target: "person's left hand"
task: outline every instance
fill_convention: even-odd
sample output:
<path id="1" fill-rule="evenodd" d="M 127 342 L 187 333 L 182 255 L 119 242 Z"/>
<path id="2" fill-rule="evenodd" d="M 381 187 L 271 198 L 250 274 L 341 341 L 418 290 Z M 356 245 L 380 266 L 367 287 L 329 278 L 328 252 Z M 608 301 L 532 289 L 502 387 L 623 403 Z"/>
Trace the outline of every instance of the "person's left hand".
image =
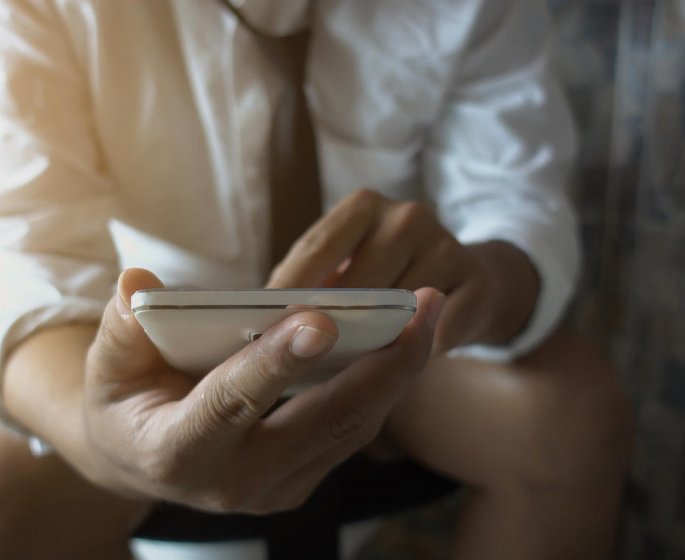
<path id="1" fill-rule="evenodd" d="M 503 342 L 515 333 L 510 326 L 501 324 L 499 314 L 504 303 L 497 263 L 504 263 L 508 270 L 512 265 L 530 268 L 533 290 L 537 295 L 537 277 L 526 257 L 518 250 L 504 243 L 463 246 L 443 226 L 425 205 L 415 202 L 396 202 L 370 190 L 362 189 L 347 197 L 309 229 L 293 246 L 290 251 L 274 270 L 267 284 L 268 288 L 317 287 L 401 288 L 412 290 L 426 286 L 434 287 L 448 296 L 436 330 L 434 350 L 440 352 L 461 344 L 476 342 Z M 531 312 L 528 308 L 523 319 Z M 513 320 L 509 312 L 507 321 Z"/>

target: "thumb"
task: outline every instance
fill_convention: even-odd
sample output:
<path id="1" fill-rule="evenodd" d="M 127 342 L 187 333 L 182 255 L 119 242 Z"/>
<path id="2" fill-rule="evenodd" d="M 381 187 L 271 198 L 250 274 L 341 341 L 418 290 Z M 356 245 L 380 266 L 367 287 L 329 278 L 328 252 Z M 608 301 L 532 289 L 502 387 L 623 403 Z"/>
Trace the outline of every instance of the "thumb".
<path id="1" fill-rule="evenodd" d="M 116 293 L 107 305 L 97 334 L 88 356 L 89 363 L 99 374 L 108 377 L 115 374 L 118 380 L 123 380 L 127 376 L 134 376 L 148 369 L 151 365 L 159 359 L 159 354 L 134 316 L 130 307 L 131 296 L 137 291 L 143 289 L 162 288 L 164 284 L 152 273 L 143 269 L 127 269 L 121 273 L 118 280 Z"/>
<path id="2" fill-rule="evenodd" d="M 320 361 L 331 349 L 337 340 L 338 332 L 335 322 L 325 314 L 312 311 L 306 311 L 289 316 L 265 332 L 261 337 L 244 348 L 208 374 L 195 388 L 187 400 L 190 406 L 190 415 L 195 417 L 195 425 L 210 432 L 227 426 L 247 427 L 265 415 L 276 403 L 278 399 L 287 388 L 307 373 L 313 372 Z"/>

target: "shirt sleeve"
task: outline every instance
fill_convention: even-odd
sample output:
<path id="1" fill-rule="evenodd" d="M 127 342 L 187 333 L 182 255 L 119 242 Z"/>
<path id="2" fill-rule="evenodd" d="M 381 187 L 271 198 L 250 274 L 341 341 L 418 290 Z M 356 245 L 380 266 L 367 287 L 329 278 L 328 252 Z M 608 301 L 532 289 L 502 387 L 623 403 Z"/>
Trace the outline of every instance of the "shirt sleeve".
<path id="1" fill-rule="evenodd" d="M 501 347 L 475 345 L 453 350 L 452 355 L 464 355 L 493 360 L 508 360 L 527 352 L 543 341 L 557 326 L 572 295 L 579 267 L 579 250 L 574 212 L 565 188 L 568 172 L 574 159 L 576 142 L 573 124 L 561 92 L 549 70 L 550 24 L 544 3 L 538 0 L 513 0 L 509 2 L 483 2 L 480 17 L 448 90 L 444 107 L 430 133 L 428 146 L 423 155 L 425 186 L 441 220 L 463 244 L 472 244 L 498 240 L 511 243 L 526 253 L 540 275 L 541 291 L 534 312 L 527 326 L 509 345 Z"/>
<path id="2" fill-rule="evenodd" d="M 9 351 L 29 335 L 44 327 L 76 321 L 98 321 L 111 294 L 118 269 L 116 256 L 106 225 L 114 210 L 113 190 L 105 172 L 90 112 L 91 103 L 83 70 L 78 66 L 61 23 L 54 11 L 54 2 L 34 0 L 0 0 L 0 196 L 0 376 Z"/>

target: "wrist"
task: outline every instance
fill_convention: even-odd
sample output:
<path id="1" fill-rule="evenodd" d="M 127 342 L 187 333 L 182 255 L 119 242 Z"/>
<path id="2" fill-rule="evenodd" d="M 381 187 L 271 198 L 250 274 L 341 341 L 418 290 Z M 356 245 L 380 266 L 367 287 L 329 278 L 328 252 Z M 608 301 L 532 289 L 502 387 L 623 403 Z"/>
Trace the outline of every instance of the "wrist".
<path id="1" fill-rule="evenodd" d="M 480 262 L 489 281 L 489 293 L 485 315 L 480 332 L 475 335 L 473 343 L 496 345 L 505 345 L 522 332 L 528 324 L 535 309 L 540 291 L 540 278 L 536 269 L 526 254 L 514 245 L 503 241 L 493 241 L 485 243 L 468 246 Z"/>

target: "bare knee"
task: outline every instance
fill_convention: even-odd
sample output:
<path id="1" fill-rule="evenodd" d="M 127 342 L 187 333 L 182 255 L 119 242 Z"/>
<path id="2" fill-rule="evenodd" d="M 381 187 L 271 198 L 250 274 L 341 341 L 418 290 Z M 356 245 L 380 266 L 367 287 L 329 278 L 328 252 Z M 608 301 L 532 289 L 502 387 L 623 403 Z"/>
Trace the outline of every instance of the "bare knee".
<path id="1" fill-rule="evenodd" d="M 526 428 L 521 435 L 525 451 L 521 456 L 519 480 L 528 490 L 548 490 L 553 488 L 620 487 L 627 470 L 632 446 L 632 419 L 627 401 L 620 387 L 617 374 L 586 342 L 569 335 L 559 335 L 538 351 L 520 362 L 517 375 L 529 377 L 525 380 Z"/>
<path id="2" fill-rule="evenodd" d="M 31 456 L 23 443 L 12 440 L 0 433 L 0 554 L 0 558 L 42 559 L 47 558 L 67 558 L 74 560 L 84 558 L 118 559 L 129 558 L 127 539 L 133 525 L 147 509 L 147 505 L 136 503 L 113 496 L 91 485 L 81 478 L 57 457 L 37 459 Z"/>
<path id="3" fill-rule="evenodd" d="M 435 357 L 391 413 L 385 428 L 386 434 L 405 453 L 436 469 L 472 486 L 493 491 L 520 492 L 579 489 L 599 488 L 598 493 L 612 491 L 615 499 L 626 471 L 631 447 L 632 424 L 626 400 L 623 396 L 615 373 L 585 341 L 566 335 L 557 335 L 530 356 L 510 364 L 489 363 L 459 358 Z"/>

